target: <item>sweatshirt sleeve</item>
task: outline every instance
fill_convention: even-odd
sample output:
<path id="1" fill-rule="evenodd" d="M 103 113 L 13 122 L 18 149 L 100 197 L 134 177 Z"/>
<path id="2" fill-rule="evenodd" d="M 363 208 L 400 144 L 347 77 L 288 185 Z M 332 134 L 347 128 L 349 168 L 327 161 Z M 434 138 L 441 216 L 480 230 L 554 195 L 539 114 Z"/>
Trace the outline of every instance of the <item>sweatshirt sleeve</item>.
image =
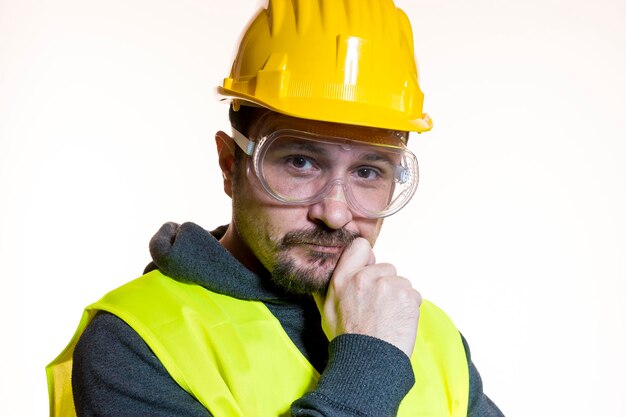
<path id="1" fill-rule="evenodd" d="M 409 358 L 398 348 L 382 340 L 369 336 L 353 334 L 344 334 L 330 341 L 328 365 L 321 375 L 317 388 L 293 403 L 291 411 L 294 417 L 314 416 L 318 417 L 325 416 L 342 417 L 367 416 L 378 417 L 395 416 L 400 403 L 415 382 Z"/>
<path id="2" fill-rule="evenodd" d="M 467 358 L 469 369 L 469 389 L 468 412 L 468 417 L 505 417 L 499 409 L 483 391 L 482 380 L 478 371 L 472 361 L 469 346 L 465 338 L 461 335 Z"/>
<path id="3" fill-rule="evenodd" d="M 397 348 L 381 340 L 361 335 L 342 335 L 332 341 L 329 348 L 330 352 L 329 362 L 316 389 L 292 404 L 292 416 L 297 417 L 305 416 L 310 417 L 395 416 L 400 402 L 414 384 L 414 377 L 408 357 Z M 462 335 L 469 369 L 468 417 L 505 417 L 499 409 L 484 392 L 481 377 L 472 361 L 468 343 Z"/>

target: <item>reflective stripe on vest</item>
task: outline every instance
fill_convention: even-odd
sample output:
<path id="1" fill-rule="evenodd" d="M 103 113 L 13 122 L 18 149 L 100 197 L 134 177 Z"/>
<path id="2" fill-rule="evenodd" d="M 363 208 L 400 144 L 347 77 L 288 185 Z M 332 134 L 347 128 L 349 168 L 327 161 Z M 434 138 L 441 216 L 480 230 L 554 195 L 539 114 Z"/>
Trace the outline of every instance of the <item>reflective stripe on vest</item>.
<path id="1" fill-rule="evenodd" d="M 142 337 L 177 383 L 199 401 L 216 417 L 256 417 L 288 415 L 291 403 L 316 386 L 319 375 L 290 339 L 280 324 L 262 302 L 241 300 L 211 292 L 198 285 L 181 283 L 163 275 L 158 271 L 153 271 L 109 293 L 99 301 L 86 308 L 78 328 L 68 347 L 46 368 L 49 388 L 51 417 L 75 417 L 70 378 L 74 346 L 90 320 L 100 310 L 114 314 L 126 322 Z M 418 334 L 412 360 L 416 383 L 402 402 L 398 413 L 399 417 L 466 417 L 469 386 L 468 365 L 459 333 L 448 317 L 433 304 L 424 301 L 421 307 Z"/>

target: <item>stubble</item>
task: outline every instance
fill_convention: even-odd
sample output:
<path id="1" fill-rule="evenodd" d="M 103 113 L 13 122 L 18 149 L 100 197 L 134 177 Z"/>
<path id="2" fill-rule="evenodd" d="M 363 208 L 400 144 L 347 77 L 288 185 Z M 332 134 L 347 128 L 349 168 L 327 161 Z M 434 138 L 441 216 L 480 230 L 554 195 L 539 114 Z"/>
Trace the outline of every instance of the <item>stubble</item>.
<path id="1" fill-rule="evenodd" d="M 271 274 L 271 278 L 275 285 L 289 293 L 301 295 L 317 293 L 324 294 L 327 288 L 341 253 L 318 251 L 309 248 L 318 246 L 346 248 L 360 234 L 343 229 L 332 230 L 317 227 L 313 229 L 305 229 L 287 232 L 277 244 L 275 263 Z M 301 249 L 306 248 L 301 252 L 305 254 L 305 259 L 295 259 L 292 253 L 294 249 Z"/>

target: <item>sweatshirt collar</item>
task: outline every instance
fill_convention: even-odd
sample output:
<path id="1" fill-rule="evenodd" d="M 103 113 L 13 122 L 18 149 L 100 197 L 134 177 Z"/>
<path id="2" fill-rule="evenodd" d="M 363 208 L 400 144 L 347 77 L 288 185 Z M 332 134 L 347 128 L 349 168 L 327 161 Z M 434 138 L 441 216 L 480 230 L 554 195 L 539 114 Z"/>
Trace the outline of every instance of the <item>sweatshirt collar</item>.
<path id="1" fill-rule="evenodd" d="M 246 268 L 223 247 L 218 241 L 226 231 L 227 226 L 221 226 L 210 232 L 191 222 L 180 224 L 168 222 L 161 227 L 151 240 L 149 247 L 153 260 L 146 268 L 144 273 L 158 269 L 164 274 L 176 280 L 200 285 L 214 292 L 242 299 L 275 302 L 295 301 L 299 297 L 291 296 L 274 286 L 272 282 L 259 276 Z"/>

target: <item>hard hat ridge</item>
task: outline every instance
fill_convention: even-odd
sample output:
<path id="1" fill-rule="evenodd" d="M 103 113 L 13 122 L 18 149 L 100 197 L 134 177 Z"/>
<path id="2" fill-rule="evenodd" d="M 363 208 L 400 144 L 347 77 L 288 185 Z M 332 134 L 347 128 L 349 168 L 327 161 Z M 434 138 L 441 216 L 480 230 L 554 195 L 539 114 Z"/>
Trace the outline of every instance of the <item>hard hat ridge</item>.
<path id="1" fill-rule="evenodd" d="M 392 28 L 397 24 L 392 21 L 397 18 L 394 12 L 401 11 L 395 7 L 392 0 L 269 0 L 266 11 L 271 35 L 276 36 L 284 25 L 294 24 L 293 29 L 299 34 L 304 34 L 311 25 L 317 25 L 330 32 L 336 32 L 342 29 L 349 31 L 356 36 L 364 30 L 369 32 L 374 31 L 380 34 L 397 35 L 398 31 L 386 30 L 386 28 Z"/>
<path id="2" fill-rule="evenodd" d="M 321 4 L 316 0 L 269 0 L 267 11 L 269 19 L 271 34 L 275 36 L 283 24 L 293 23 L 296 33 L 305 33 L 308 28 L 316 17 L 319 19 Z"/>

